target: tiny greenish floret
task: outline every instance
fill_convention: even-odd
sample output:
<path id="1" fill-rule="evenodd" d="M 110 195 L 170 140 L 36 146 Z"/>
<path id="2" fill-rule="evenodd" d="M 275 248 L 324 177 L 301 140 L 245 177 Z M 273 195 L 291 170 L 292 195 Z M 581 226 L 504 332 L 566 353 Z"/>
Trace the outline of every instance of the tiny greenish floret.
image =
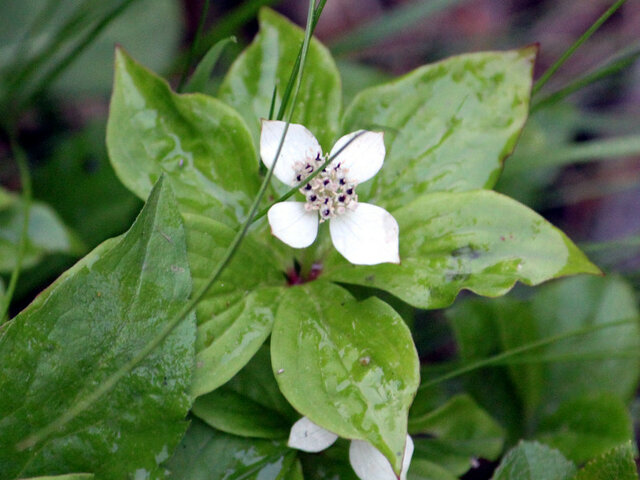
<path id="1" fill-rule="evenodd" d="M 357 195 L 354 191 L 358 183 L 349 181 L 347 177 L 348 171 L 339 164 L 322 169 L 320 173 L 299 190 L 306 198 L 305 209 L 309 211 L 318 211 L 321 223 L 338 215 L 344 214 L 348 209 L 354 211 L 357 207 Z M 294 166 L 296 174 L 296 181 L 300 183 L 310 176 L 326 162 L 326 158 L 318 154 L 314 159 L 306 162 L 297 162 Z"/>

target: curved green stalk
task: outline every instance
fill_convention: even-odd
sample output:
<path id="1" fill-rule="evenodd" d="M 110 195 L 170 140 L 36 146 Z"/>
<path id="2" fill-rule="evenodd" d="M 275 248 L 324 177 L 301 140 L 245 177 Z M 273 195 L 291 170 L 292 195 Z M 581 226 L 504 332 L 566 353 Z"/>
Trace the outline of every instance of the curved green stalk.
<path id="1" fill-rule="evenodd" d="M 181 92 L 186 80 L 197 49 L 200 41 L 209 9 L 210 4 L 210 0 L 205 0 L 203 6 L 200 17 L 198 26 L 185 63 L 182 74 L 181 76 L 176 91 Z"/>
<path id="2" fill-rule="evenodd" d="M 76 403 L 71 409 L 43 428 L 19 442 L 16 447 L 20 450 L 31 448 L 54 432 L 63 427 L 113 389 L 118 382 L 127 375 L 164 341 L 169 334 L 192 312 L 218 278 L 236 253 L 240 244 L 246 235 L 265 192 L 268 187 L 285 139 L 294 109 L 293 107 L 289 113 L 283 134 L 278 147 L 273 164 L 269 170 L 252 205 L 247 218 L 227 249 L 222 259 L 218 264 L 206 282 L 193 296 L 174 317 L 169 320 L 158 334 L 141 350 L 130 360 L 111 375 L 94 391 Z M 312 33 L 312 20 L 314 11 L 315 1 L 310 0 L 307 26 L 301 61 L 297 75 L 297 83 L 293 98 L 294 108 L 299 91 L 307 53 Z"/>
<path id="3" fill-rule="evenodd" d="M 578 39 L 574 44 L 570 46 L 556 62 L 548 69 L 544 73 L 535 84 L 532 90 L 532 95 L 535 95 L 553 75 L 575 51 L 597 31 L 600 26 L 624 4 L 626 0 L 618 0 L 586 30 Z"/>
<path id="4" fill-rule="evenodd" d="M 30 214 L 32 198 L 31 179 L 26 156 L 12 133 L 10 135 L 10 143 L 13 154 L 18 166 L 22 188 L 23 218 L 20 240 L 18 246 L 15 265 L 11 275 L 8 287 L 0 308 L 0 325 L 7 319 L 7 314 L 20 274 L 28 240 L 28 235 Z"/>
<path id="5" fill-rule="evenodd" d="M 570 338 L 585 335 L 597 331 L 638 322 L 638 318 L 624 319 L 586 327 L 569 331 L 514 348 L 490 357 L 468 363 L 452 371 L 442 375 L 420 385 L 419 390 L 427 388 L 470 372 L 481 368 L 505 363 L 507 360 L 526 352 L 550 345 L 559 341 Z"/>

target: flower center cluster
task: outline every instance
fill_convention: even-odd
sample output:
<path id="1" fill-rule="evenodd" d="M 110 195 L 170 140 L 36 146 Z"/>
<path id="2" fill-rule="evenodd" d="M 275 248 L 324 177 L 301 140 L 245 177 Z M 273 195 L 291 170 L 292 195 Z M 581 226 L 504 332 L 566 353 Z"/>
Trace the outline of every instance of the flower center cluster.
<path id="1" fill-rule="evenodd" d="M 306 198 L 305 207 L 307 211 L 318 211 L 321 222 L 342 214 L 348 210 L 354 210 L 357 205 L 356 183 L 346 179 L 347 169 L 342 168 L 340 163 L 325 168 L 299 190 Z M 304 162 L 296 162 L 295 167 L 295 178 L 298 183 L 303 181 L 323 165 L 326 159 L 318 154 L 315 159 Z"/>

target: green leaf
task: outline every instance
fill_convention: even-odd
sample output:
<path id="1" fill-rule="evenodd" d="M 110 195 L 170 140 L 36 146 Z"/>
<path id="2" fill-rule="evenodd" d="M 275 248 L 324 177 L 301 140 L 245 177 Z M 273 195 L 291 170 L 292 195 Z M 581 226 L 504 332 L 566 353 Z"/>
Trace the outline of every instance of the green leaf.
<path id="1" fill-rule="evenodd" d="M 637 480 L 638 476 L 634 456 L 632 445 L 628 442 L 587 463 L 585 467 L 580 470 L 574 478 L 574 480 Z"/>
<path id="2" fill-rule="evenodd" d="M 268 480 L 295 479 L 294 472 L 298 469 L 295 452 L 287 448 L 284 443 L 238 437 L 217 431 L 195 418 L 174 455 L 165 465 L 171 474 L 171 478 L 177 480 L 210 480 L 214 479 L 235 480 Z"/>
<path id="3" fill-rule="evenodd" d="M 241 118 L 236 112 L 220 101 L 200 94 L 179 95 L 172 92 L 166 82 L 135 62 L 123 50 L 117 49 L 115 81 L 107 129 L 107 145 L 112 164 L 121 181 L 140 198 L 145 199 L 154 182 L 164 173 L 176 193 L 180 211 L 206 215 L 233 226 L 245 217 L 259 186 L 257 154 L 251 142 L 250 134 Z"/>
<path id="4" fill-rule="evenodd" d="M 218 61 L 218 60 L 224 49 L 229 43 L 237 43 L 237 39 L 235 37 L 231 36 L 217 42 L 208 50 L 206 54 L 198 64 L 186 85 L 185 84 L 184 92 L 190 93 L 197 92 L 204 92 L 212 72 Z"/>
<path id="5" fill-rule="evenodd" d="M 286 291 L 277 312 L 271 343 L 272 366 L 282 393 L 298 411 L 320 426 L 344 438 L 367 440 L 387 457 L 396 472 L 400 470 L 407 430 L 407 412 L 419 382 L 418 359 L 409 331 L 399 315 L 385 303 L 374 297 L 359 303 L 341 287 L 321 281 L 314 281 Z"/>
<path id="6" fill-rule="evenodd" d="M 408 480 L 457 480 L 458 477 L 453 475 L 447 470 L 439 465 L 423 459 L 413 457 L 408 474 Z"/>
<path id="7" fill-rule="evenodd" d="M 445 191 L 462 191 L 492 187 L 498 179 L 504 158 L 512 152 L 528 113 L 533 64 L 537 50 L 535 46 L 519 50 L 467 54 L 422 67 L 392 82 L 362 91 L 347 109 L 343 119 L 343 133 L 361 129 L 384 130 L 387 153 L 384 167 L 371 183 L 368 191 L 375 203 L 390 210 L 400 207 L 424 192 Z M 361 186 L 358 193 L 368 192 Z"/>
<path id="8" fill-rule="evenodd" d="M 421 436 L 414 438 L 415 450 L 414 457 L 424 459 L 443 467 L 452 474 L 457 476 L 466 472 L 471 466 L 469 460 L 473 458 L 485 458 L 491 460 L 497 459 L 502 450 L 504 442 L 504 432 L 498 424 L 466 394 L 453 396 L 446 404 L 430 412 L 419 417 L 411 417 L 409 423 L 409 431 L 413 434 L 428 434 L 427 439 Z"/>
<path id="9" fill-rule="evenodd" d="M 479 300 L 459 302 L 446 313 L 451 320 L 462 359 L 466 363 L 471 363 L 549 339 L 566 336 L 553 341 L 549 345 L 506 359 L 502 365 L 478 370 L 465 377 L 467 387 L 482 406 L 509 428 L 511 438 L 525 434 L 525 427 L 532 433 L 531 427 L 556 411 L 561 403 L 588 395 L 607 392 L 627 403 L 637 384 L 639 372 L 636 353 L 640 345 L 640 327 L 637 321 L 638 313 L 632 290 L 621 279 L 611 276 L 605 278 L 584 276 L 561 280 L 539 288 L 530 300 L 499 299 L 488 302 Z"/>
<path id="10" fill-rule="evenodd" d="M 37 199 L 47 202 L 80 237 L 91 249 L 108 238 L 120 234 L 128 229 L 141 207 L 139 199 L 126 189 L 117 178 L 109 161 L 104 141 L 106 122 L 101 120 L 86 126 L 80 131 L 57 139 L 56 147 L 47 161 L 33 169 L 33 191 Z"/>
<path id="11" fill-rule="evenodd" d="M 338 439 L 332 446 L 318 454 L 309 454 L 302 452 L 299 453 L 301 460 L 305 477 L 305 480 L 360 480 L 351 467 L 349 459 L 349 450 L 350 442 L 346 441 L 342 439 Z"/>
<path id="12" fill-rule="evenodd" d="M 220 98 L 236 109 L 243 117 L 251 131 L 256 145 L 259 145 L 260 127 L 260 119 L 268 117 L 274 88 L 277 88 L 276 108 L 278 108 L 296 58 L 304 37 L 304 31 L 270 9 L 263 8 L 259 14 L 260 30 L 253 43 L 235 61 L 224 80 L 219 93 Z M 317 138 L 324 150 L 329 151 L 337 133 L 341 109 L 341 97 L 340 76 L 329 51 L 316 40 L 312 39 L 305 64 L 304 73 L 292 122 L 305 125 Z"/>
<path id="13" fill-rule="evenodd" d="M 567 480 L 572 477 L 576 470 L 575 465 L 563 457 L 561 453 L 548 447 L 535 442 L 519 442 L 517 447 L 513 448 L 503 459 L 491 480 Z"/>
<path id="14" fill-rule="evenodd" d="M 272 372 L 268 348 L 263 346 L 242 370 L 223 386 L 210 393 L 198 398 L 191 409 L 194 414 L 216 429 L 236 435 L 263 438 L 287 438 L 292 422 L 297 416 L 281 394 Z"/>
<path id="15" fill-rule="evenodd" d="M 561 405 L 553 415 L 542 419 L 536 436 L 537 440 L 543 442 L 560 451 L 569 459 L 579 464 L 604 453 L 610 449 L 633 438 L 633 429 L 630 417 L 624 402 L 612 394 L 604 393 L 599 395 L 582 397 L 568 401 Z"/>
<path id="16" fill-rule="evenodd" d="M 485 296 L 499 296 L 509 291 L 518 280 L 531 286 L 561 276 L 579 273 L 599 273 L 599 271 L 565 235 L 532 210 L 508 198 L 494 192 L 480 190 L 460 193 L 440 193 L 425 195 L 392 213 L 400 226 L 400 252 L 401 264 L 382 264 L 374 266 L 355 266 L 348 263 L 334 252 L 327 262 L 324 274 L 332 280 L 380 288 L 417 307 L 426 308 L 441 308 L 449 305 L 463 288 Z"/>
<path id="17" fill-rule="evenodd" d="M 184 321 L 147 359 L 120 381 L 112 391 L 73 420 L 32 448 L 17 451 L 16 444 L 47 425 L 76 405 L 153 338 L 158 330 L 179 310 L 190 294 L 191 284 L 183 226 L 169 187 L 160 180 L 132 228 L 123 236 L 104 243 L 64 274 L 19 315 L 0 329 L 0 363 L 4 368 L 0 380 L 0 478 L 76 472 L 94 472 L 98 478 L 127 478 L 142 468 L 154 476 L 160 471 L 158 466 L 179 441 L 187 425 L 183 420 L 191 404 L 187 392 L 194 360 L 195 325 L 192 317 Z"/>
<path id="18" fill-rule="evenodd" d="M 271 255 L 264 255 L 264 248 L 249 235 L 243 242 L 232 261 L 196 308 L 198 323 L 196 367 L 190 393 L 195 397 L 207 393 L 227 382 L 249 361 L 270 334 L 281 290 L 286 280 Z M 195 290 L 204 284 L 235 236 L 235 232 L 220 222 L 198 215 L 184 214 L 187 233 L 187 245 Z"/>
<path id="19" fill-rule="evenodd" d="M 70 255 L 80 255 L 84 250 L 84 245 L 74 232 L 66 226 L 62 220 L 52 208 L 43 202 L 32 202 L 29 216 L 28 237 L 25 253 L 22 264 L 23 269 L 37 264 L 47 254 L 62 253 Z M 0 207 L 0 272 L 9 272 L 15 267 L 18 249 L 22 233 L 24 218 L 24 203 L 19 197 L 7 194 L 10 200 L 5 203 L 4 207 Z"/>

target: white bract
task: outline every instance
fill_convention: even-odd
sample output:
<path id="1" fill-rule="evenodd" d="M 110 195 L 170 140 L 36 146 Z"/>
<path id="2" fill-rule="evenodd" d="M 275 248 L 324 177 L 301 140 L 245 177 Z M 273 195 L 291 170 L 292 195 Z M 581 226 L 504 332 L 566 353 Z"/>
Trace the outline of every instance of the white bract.
<path id="1" fill-rule="evenodd" d="M 349 451 L 349 457 L 352 468 L 361 480 L 399 480 L 394 472 L 389 461 L 372 445 L 366 441 L 352 440 Z M 303 417 L 292 426 L 288 442 L 288 446 L 302 451 L 315 453 L 328 448 L 337 440 L 338 436 L 314 423 L 306 417 Z M 407 435 L 403 457 L 400 480 L 406 480 L 407 474 L 414 448 L 412 438 Z"/>
<path id="2" fill-rule="evenodd" d="M 359 202 L 355 191 L 358 184 L 372 178 L 383 165 L 385 150 L 382 132 L 358 131 L 341 137 L 329 153 L 329 157 L 334 157 L 330 164 L 302 187 L 300 191 L 306 198 L 305 202 L 283 202 L 273 205 L 267 213 L 273 235 L 293 248 L 303 248 L 312 244 L 317 235 L 319 223 L 330 220 L 330 234 L 335 247 L 352 264 L 371 265 L 387 262 L 399 263 L 398 241 L 399 227 L 393 216 L 381 207 Z M 281 181 L 290 186 L 298 185 L 321 167 L 327 159 L 315 137 L 302 125 L 290 124 L 273 173 Z M 263 120 L 260 142 L 260 152 L 263 163 L 269 168 L 273 166 L 286 122 Z"/>

